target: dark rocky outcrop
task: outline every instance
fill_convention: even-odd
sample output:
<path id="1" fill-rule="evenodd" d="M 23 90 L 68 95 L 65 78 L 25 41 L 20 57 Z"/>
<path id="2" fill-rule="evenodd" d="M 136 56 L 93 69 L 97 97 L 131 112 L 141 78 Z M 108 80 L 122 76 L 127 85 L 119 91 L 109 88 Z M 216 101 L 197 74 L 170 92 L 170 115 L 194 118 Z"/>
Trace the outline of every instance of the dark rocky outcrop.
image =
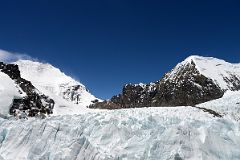
<path id="1" fill-rule="evenodd" d="M 230 75 L 229 79 L 228 77 L 223 77 L 224 81 L 228 83 L 228 84 L 232 84 L 230 85 L 229 86 L 229 87 L 231 91 L 235 91 L 240 90 L 240 78 L 235 75 L 231 74 Z"/>
<path id="2" fill-rule="evenodd" d="M 80 104 L 82 101 L 81 96 L 82 98 L 82 92 L 84 91 L 89 92 L 89 90 L 87 90 L 84 86 L 80 85 L 76 85 L 70 86 L 67 84 L 62 84 L 60 87 L 61 91 L 62 91 L 61 95 L 64 99 L 74 103 L 76 104 Z"/>
<path id="3" fill-rule="evenodd" d="M 52 114 L 54 105 L 54 101 L 48 97 L 42 94 L 33 86 L 31 82 L 21 78 L 20 72 L 18 66 L 14 64 L 5 64 L 2 62 L 0 62 L 0 71 L 6 74 L 12 79 L 14 80 L 17 86 L 16 86 L 21 94 L 24 95 L 22 99 L 15 99 L 12 106 L 10 110 L 10 114 L 15 115 L 24 113 L 27 116 L 33 117 L 34 116 L 49 114 Z"/>
<path id="4" fill-rule="evenodd" d="M 194 105 L 222 97 L 225 92 L 212 80 L 199 73 L 193 60 L 191 62 L 184 64 L 180 64 L 176 66 L 173 70 L 163 76 L 161 80 L 154 83 L 143 85 L 144 84 L 135 85 L 129 84 L 124 86 L 121 94 L 114 96 L 108 101 L 98 102 L 93 104 L 88 107 L 93 108 L 97 108 L 114 109 L 121 108 L 144 107 L 171 106 L 181 106 Z"/>

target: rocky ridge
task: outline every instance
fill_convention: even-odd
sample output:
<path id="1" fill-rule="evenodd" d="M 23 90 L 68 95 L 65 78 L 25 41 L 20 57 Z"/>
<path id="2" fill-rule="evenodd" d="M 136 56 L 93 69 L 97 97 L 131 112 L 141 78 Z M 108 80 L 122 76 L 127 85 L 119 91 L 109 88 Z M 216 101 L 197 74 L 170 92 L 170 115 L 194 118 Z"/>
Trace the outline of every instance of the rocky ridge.
<path id="1" fill-rule="evenodd" d="M 96 108 L 115 109 L 122 108 L 145 107 L 172 106 L 193 106 L 197 104 L 216 99 L 221 98 L 224 94 L 226 90 L 236 91 L 240 89 L 240 64 L 231 64 L 222 60 L 210 57 L 190 56 L 185 60 L 177 65 L 174 69 L 164 75 L 162 79 L 153 83 L 147 84 L 128 84 L 124 86 L 121 94 L 114 96 L 109 100 L 101 102 L 98 102 L 88 107 L 92 108 Z"/>
<path id="2" fill-rule="evenodd" d="M 53 112 L 52 111 L 54 107 L 54 100 L 45 95 L 40 92 L 33 86 L 31 82 L 26 80 L 21 77 L 19 69 L 17 65 L 13 64 L 6 64 L 2 62 L 0 62 L 0 72 L 2 72 L 8 75 L 15 82 L 20 94 L 24 97 L 20 99 L 14 99 L 13 102 L 12 106 L 9 112 L 13 115 L 18 116 L 18 115 L 34 117 L 32 116 L 39 116 L 43 117 L 47 114 L 52 114 Z"/>

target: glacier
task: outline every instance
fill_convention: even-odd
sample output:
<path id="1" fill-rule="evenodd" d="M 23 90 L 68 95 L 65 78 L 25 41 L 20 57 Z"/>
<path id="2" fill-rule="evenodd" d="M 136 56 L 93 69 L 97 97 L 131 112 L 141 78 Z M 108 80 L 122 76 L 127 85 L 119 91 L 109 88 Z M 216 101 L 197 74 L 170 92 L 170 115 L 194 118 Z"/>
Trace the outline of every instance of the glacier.
<path id="1" fill-rule="evenodd" d="M 155 159 L 192 160 L 216 160 L 220 159 L 229 160 L 240 159 L 240 122 L 229 116 L 222 118 L 214 117 L 210 114 L 199 109 L 188 106 L 180 107 L 143 108 L 135 109 L 126 109 L 87 113 L 78 115 L 55 116 L 44 119 L 31 118 L 27 120 L 22 120 L 0 119 L 0 160 L 11 160 L 15 159 L 22 160 L 58 160 L 63 159 L 67 160 L 114 159 L 128 159 L 133 160 L 142 159 L 157 160 Z"/>

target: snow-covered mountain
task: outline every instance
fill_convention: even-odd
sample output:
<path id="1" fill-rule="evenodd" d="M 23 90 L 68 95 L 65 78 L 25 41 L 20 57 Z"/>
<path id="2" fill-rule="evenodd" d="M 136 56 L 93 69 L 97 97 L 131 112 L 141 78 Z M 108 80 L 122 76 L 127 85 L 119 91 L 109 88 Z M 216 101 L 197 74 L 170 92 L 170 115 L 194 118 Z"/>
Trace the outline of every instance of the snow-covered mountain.
<path id="1" fill-rule="evenodd" d="M 172 70 L 164 75 L 163 78 L 156 82 L 153 82 L 149 84 L 128 84 L 124 86 L 121 94 L 114 96 L 108 101 L 100 102 L 90 106 L 90 107 L 95 108 L 110 108 L 108 109 L 119 108 L 144 107 L 147 106 L 175 106 L 194 105 L 215 99 L 220 98 L 224 95 L 225 91 L 229 90 L 233 91 L 240 90 L 240 64 L 232 64 L 216 58 L 211 57 L 191 56 L 186 59 L 180 63 L 175 66 Z"/>
<path id="2" fill-rule="evenodd" d="M 45 63 L 36 62 L 28 60 L 19 60 L 12 64 L 7 64 L 0 62 L 0 76 L 1 84 L 0 91 L 1 89 L 0 106 L 0 114 L 5 115 L 9 113 L 13 115 L 38 116 L 45 116 L 45 114 L 61 115 L 66 114 L 76 114 L 90 111 L 86 107 L 94 101 L 99 100 L 88 91 L 84 85 L 70 77 L 66 75 L 58 69 L 49 64 Z M 12 88 L 15 88 L 22 97 L 19 97 Z"/>
<path id="3" fill-rule="evenodd" d="M 84 85 L 70 77 L 65 74 L 57 68 L 48 63 L 44 63 L 28 60 L 19 60 L 14 64 L 18 64 L 22 77 L 32 82 L 32 83 L 38 90 L 52 98 L 55 102 L 55 106 L 53 112 L 54 115 L 63 114 L 75 114 L 86 111 L 86 106 L 90 105 L 94 100 L 100 100 L 89 92 Z"/>
<path id="4" fill-rule="evenodd" d="M 21 73 L 21 76 L 26 79 L 32 82 L 34 86 L 35 86 L 41 91 L 44 93 L 46 90 L 52 94 L 59 96 L 66 100 L 74 103 L 75 104 L 89 105 L 92 101 L 96 99 L 96 97 L 91 94 L 86 88 L 84 85 L 70 77 L 66 75 L 57 68 L 52 66 L 51 64 L 27 60 L 18 60 L 18 61 L 14 63 L 17 64 Z"/>
<path id="5" fill-rule="evenodd" d="M 192 56 L 190 56 L 182 62 L 177 65 L 169 74 L 168 72 L 167 78 L 173 80 L 177 78 L 177 77 L 184 67 L 188 66 L 189 64 L 194 65 L 195 68 L 198 72 L 198 74 L 201 74 L 206 77 L 212 80 L 223 90 L 232 90 L 232 91 L 240 89 L 240 63 L 236 64 L 234 64 L 227 62 L 223 60 L 212 57 Z"/>

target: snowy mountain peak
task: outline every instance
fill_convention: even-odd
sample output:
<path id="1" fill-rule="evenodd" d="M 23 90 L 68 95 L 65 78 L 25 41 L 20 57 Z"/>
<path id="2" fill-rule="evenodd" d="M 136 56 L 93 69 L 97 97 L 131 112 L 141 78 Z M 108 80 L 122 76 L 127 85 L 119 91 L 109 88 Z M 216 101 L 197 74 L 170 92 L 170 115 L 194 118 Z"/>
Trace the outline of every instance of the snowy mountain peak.
<path id="1" fill-rule="evenodd" d="M 203 57 L 196 55 L 192 55 L 188 57 L 182 62 L 185 63 L 187 62 L 190 63 L 193 61 L 193 62 L 197 59 L 203 58 Z"/>
<path id="2" fill-rule="evenodd" d="M 81 85 L 84 89 L 85 87 L 85 86 L 72 78 L 71 77 L 66 75 L 59 69 L 55 67 L 48 63 L 43 63 L 34 61 L 26 60 L 20 60 L 16 62 L 15 62 L 19 67 L 21 71 L 22 76 L 30 79 L 31 76 L 31 80 L 38 83 L 43 85 L 50 84 L 54 86 L 59 85 L 65 84 L 74 85 Z M 54 92 L 58 93 L 59 92 L 58 90 L 54 91 Z"/>
<path id="3" fill-rule="evenodd" d="M 38 88 L 41 92 L 46 94 L 53 98 L 57 96 L 57 98 L 62 98 L 67 101 L 71 102 L 75 104 L 80 104 L 84 106 L 90 105 L 91 101 L 92 101 L 96 99 L 96 97 L 91 94 L 86 88 L 84 85 L 69 76 L 68 76 L 59 69 L 55 67 L 48 63 L 44 63 L 28 60 L 18 60 L 18 61 L 14 63 L 17 64 L 21 73 L 21 76 L 26 79 L 32 82 L 32 84 Z"/>
<path id="4" fill-rule="evenodd" d="M 236 64 L 230 63 L 220 59 L 212 57 L 205 57 L 193 55 L 194 56 L 190 56 L 184 60 L 184 61 L 177 65 L 175 69 L 179 70 L 182 66 L 186 66 L 187 64 L 191 64 L 195 65 L 195 67 L 199 72 L 201 74 L 211 79 L 216 83 L 224 90 L 236 90 L 240 89 L 240 63 Z"/>
<path id="5" fill-rule="evenodd" d="M 232 65 L 232 63 L 227 62 L 221 59 L 220 59 L 213 57 L 207 57 L 196 55 L 192 55 L 188 57 L 182 62 L 180 63 L 184 63 L 183 64 L 187 62 L 187 63 L 191 63 L 192 62 L 196 63 L 197 66 L 200 65 L 200 67 L 204 67 L 202 66 L 210 63 L 219 64 L 223 64 Z"/>
<path id="6" fill-rule="evenodd" d="M 223 60 L 211 57 L 205 57 L 194 55 L 190 56 L 183 61 L 179 63 L 169 72 L 164 75 L 160 80 L 153 83 L 147 84 L 128 84 L 124 86 L 121 94 L 112 97 L 109 102 L 102 102 L 89 106 L 95 108 L 128 108 L 135 107 L 158 106 L 165 106 L 194 105 L 205 102 L 211 100 L 221 98 L 224 94 L 226 90 L 236 91 L 240 89 L 240 64 L 233 64 L 226 62 Z"/>

